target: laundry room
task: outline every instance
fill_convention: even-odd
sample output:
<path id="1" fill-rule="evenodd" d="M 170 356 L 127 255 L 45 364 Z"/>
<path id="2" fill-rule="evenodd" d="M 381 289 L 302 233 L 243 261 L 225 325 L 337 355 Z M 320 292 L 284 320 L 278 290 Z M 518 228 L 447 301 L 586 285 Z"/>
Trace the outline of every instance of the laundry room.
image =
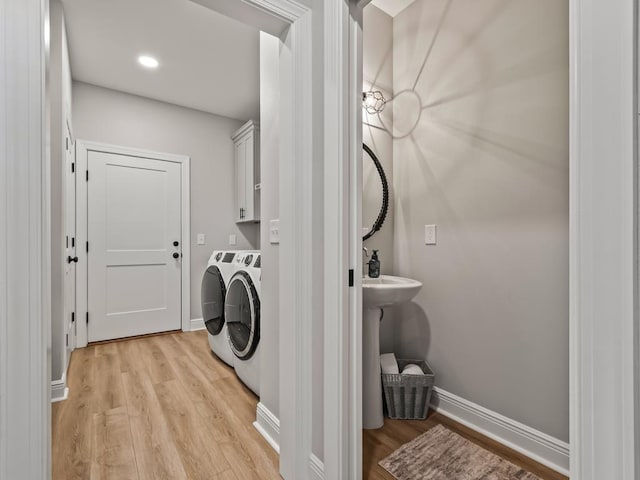
<path id="1" fill-rule="evenodd" d="M 278 224 L 278 38 L 191 0 L 115 0 L 51 0 L 51 5 L 52 311 L 52 471 L 54 479 L 123 478 L 223 478 L 274 478 L 279 470 L 273 437 L 256 423 L 256 411 L 277 412 L 277 394 Z M 222 445 L 204 458 L 197 453 L 203 444 Z"/>

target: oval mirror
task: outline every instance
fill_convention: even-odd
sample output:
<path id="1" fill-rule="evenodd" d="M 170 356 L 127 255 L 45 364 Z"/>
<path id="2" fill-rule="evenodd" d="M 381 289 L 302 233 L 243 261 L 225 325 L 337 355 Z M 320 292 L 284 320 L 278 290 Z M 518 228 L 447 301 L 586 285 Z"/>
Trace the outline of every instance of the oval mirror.
<path id="1" fill-rule="evenodd" d="M 362 209 L 363 231 L 368 228 L 368 232 L 363 236 L 363 241 L 368 239 L 381 229 L 387 215 L 389 203 L 389 191 L 387 179 L 381 163 L 375 154 L 367 144 L 363 143 L 363 147 L 365 154 L 363 157 L 363 178 Z M 367 157 L 371 161 L 366 161 Z"/>

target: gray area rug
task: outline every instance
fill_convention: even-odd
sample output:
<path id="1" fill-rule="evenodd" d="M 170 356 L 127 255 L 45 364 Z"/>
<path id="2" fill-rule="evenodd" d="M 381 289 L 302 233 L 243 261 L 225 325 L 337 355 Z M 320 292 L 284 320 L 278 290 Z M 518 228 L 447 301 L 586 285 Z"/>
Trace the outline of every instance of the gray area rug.
<path id="1" fill-rule="evenodd" d="M 441 425 L 438 425 L 412 441 L 404 445 L 387 457 L 379 462 L 381 466 L 399 480 L 541 480 L 538 476 L 532 474 L 473 443 Z"/>

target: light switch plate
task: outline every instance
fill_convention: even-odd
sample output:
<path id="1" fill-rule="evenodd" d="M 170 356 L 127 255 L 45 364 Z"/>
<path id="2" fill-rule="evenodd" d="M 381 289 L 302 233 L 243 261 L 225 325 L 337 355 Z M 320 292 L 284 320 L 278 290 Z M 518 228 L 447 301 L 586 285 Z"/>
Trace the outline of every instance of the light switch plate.
<path id="1" fill-rule="evenodd" d="M 436 245 L 437 243 L 437 234 L 436 225 L 425 225 L 425 244 L 428 245 Z"/>
<path id="2" fill-rule="evenodd" d="M 229 245 L 235 246 L 237 243 L 237 238 L 235 234 L 230 234 L 229 237 Z"/>
<path id="3" fill-rule="evenodd" d="M 279 219 L 274 219 L 269 221 L 269 240 L 271 244 L 279 244 Z"/>
<path id="4" fill-rule="evenodd" d="M 201 233 L 200 233 L 198 234 L 197 235 L 197 245 L 205 245 L 206 238 L 205 234 Z"/>

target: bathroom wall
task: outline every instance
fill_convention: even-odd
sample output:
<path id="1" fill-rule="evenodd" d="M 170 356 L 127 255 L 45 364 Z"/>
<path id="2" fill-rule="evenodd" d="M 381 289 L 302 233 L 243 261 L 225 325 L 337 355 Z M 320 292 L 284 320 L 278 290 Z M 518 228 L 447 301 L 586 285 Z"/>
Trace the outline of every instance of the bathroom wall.
<path id="1" fill-rule="evenodd" d="M 394 219 L 395 199 L 393 169 L 393 106 L 390 102 L 380 114 L 369 114 L 363 108 L 363 141 L 373 150 L 383 167 L 389 186 L 389 210 L 381 230 L 362 243 L 371 253 L 375 249 L 379 250 L 382 274 L 392 274 L 394 270 Z M 393 97 L 393 19 L 374 5 L 370 4 L 363 10 L 363 91 L 381 90 L 388 101 Z M 371 227 L 379 212 L 382 198 L 382 190 L 379 176 L 373 162 L 363 149 L 363 180 L 362 191 L 363 227 Z M 390 352 L 394 350 L 394 325 L 393 312 L 389 309 L 380 327 L 381 352 Z M 364 273 L 367 273 L 367 258 L 363 258 Z"/>
<path id="2" fill-rule="evenodd" d="M 191 160 L 191 319 L 201 318 L 200 293 L 201 278 L 212 251 L 216 249 L 248 249 L 259 248 L 259 224 L 237 225 L 234 221 L 234 171 L 233 167 L 234 147 L 230 137 L 243 122 L 194 110 L 78 82 L 73 83 L 73 112 L 75 133 L 78 139 L 86 140 L 189 156 Z M 206 245 L 196 245 L 196 233 L 205 233 Z M 237 234 L 237 245 L 229 246 L 229 234 Z"/>
<path id="3" fill-rule="evenodd" d="M 424 285 L 414 302 L 396 311 L 396 350 L 402 357 L 427 358 L 437 375 L 438 387 L 560 439 L 568 442 L 569 408 L 568 265 L 569 206 L 568 159 L 568 2 L 564 0 L 476 0 L 472 2 L 454 2 L 447 0 L 418 0 L 393 19 L 393 41 L 395 234 L 395 273 L 420 280 Z M 437 245 L 424 245 L 424 225 L 437 224 Z"/>
<path id="4" fill-rule="evenodd" d="M 393 119 L 393 109 L 390 103 L 380 114 L 368 114 L 363 108 L 363 140 L 374 152 L 382 165 L 389 184 L 390 192 L 390 202 L 388 214 L 381 230 L 364 242 L 364 246 L 371 251 L 375 249 L 379 250 L 382 273 L 389 274 L 393 271 L 394 209 L 393 174 L 393 142 L 391 134 Z M 369 5 L 364 9 L 363 18 L 363 91 L 381 90 L 387 100 L 393 97 L 393 23 L 392 18 L 373 5 Z M 363 150 L 363 193 L 362 197 L 363 221 L 363 228 L 370 229 L 378 215 L 382 199 L 382 189 L 379 175 L 368 155 Z"/>

